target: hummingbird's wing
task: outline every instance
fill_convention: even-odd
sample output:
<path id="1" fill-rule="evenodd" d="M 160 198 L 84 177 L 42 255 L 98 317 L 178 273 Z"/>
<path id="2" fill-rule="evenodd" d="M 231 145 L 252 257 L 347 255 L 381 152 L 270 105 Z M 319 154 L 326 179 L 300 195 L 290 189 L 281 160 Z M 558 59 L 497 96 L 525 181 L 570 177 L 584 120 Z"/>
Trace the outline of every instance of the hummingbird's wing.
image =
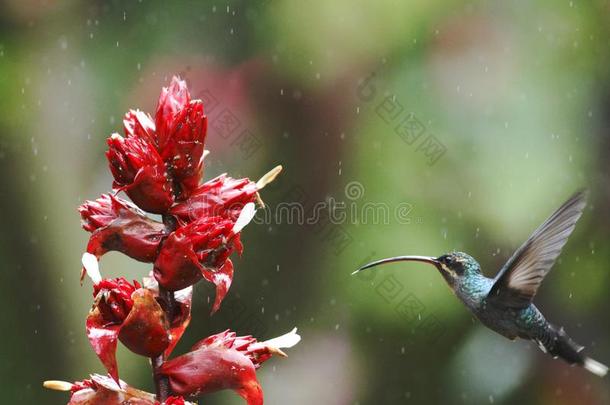
<path id="1" fill-rule="evenodd" d="M 527 307 L 534 297 L 542 281 L 551 268 L 573 230 L 586 204 L 587 192 L 583 190 L 576 193 L 570 198 L 545 221 L 513 255 L 502 268 L 497 275 L 488 296 L 489 301 L 505 307 L 519 309 Z"/>

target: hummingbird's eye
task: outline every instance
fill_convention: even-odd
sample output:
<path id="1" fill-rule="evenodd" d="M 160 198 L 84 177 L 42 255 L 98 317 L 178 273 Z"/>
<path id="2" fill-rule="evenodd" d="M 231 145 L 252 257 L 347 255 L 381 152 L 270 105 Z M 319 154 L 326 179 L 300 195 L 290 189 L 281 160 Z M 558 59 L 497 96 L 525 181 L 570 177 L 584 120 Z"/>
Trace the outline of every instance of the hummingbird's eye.
<path id="1" fill-rule="evenodd" d="M 449 255 L 445 255 L 441 257 L 440 260 L 442 262 L 449 265 L 453 263 L 454 261 L 453 257 Z"/>

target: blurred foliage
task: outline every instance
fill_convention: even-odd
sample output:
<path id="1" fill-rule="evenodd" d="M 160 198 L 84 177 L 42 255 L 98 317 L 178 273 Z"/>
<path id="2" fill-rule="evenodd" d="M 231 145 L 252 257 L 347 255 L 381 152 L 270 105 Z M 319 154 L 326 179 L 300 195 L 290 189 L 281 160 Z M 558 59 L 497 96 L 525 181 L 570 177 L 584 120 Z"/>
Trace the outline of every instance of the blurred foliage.
<path id="1" fill-rule="evenodd" d="M 262 194 L 270 208 L 284 201 L 303 201 L 309 206 L 332 197 L 359 211 L 366 203 L 411 204 L 410 223 L 372 224 L 362 220 L 319 226 L 278 223 L 250 227 L 243 236 L 247 252 L 236 263 L 236 277 L 228 298 L 246 308 L 240 313 L 231 305 L 209 319 L 210 285 L 197 285 L 193 324 L 178 348 L 178 353 L 205 335 L 231 327 L 242 333 L 260 332 L 266 338 L 298 326 L 304 339 L 287 363 L 278 360 L 260 371 L 268 403 L 310 404 L 485 403 L 610 403 L 609 386 L 584 372 L 545 357 L 532 344 L 509 342 L 480 327 L 456 300 L 437 273 L 412 265 L 395 265 L 365 279 L 348 276 L 353 269 L 366 260 L 399 254 L 437 255 L 450 250 L 465 250 L 477 258 L 490 277 L 539 223 L 579 186 L 592 189 L 590 205 L 536 300 L 550 320 L 562 325 L 600 361 L 610 361 L 610 327 L 604 322 L 610 303 L 605 290 L 609 283 L 610 169 L 606 155 L 610 147 L 610 2 L 428 1 L 401 2 L 189 1 L 5 1 L 0 6 L 0 158 L 4 228 L 1 239 L 4 351 L 0 377 L 6 384 L 5 403 L 60 403 L 65 398 L 40 388 L 45 378 L 78 379 L 102 369 L 87 344 L 83 324 L 91 303 L 90 286 L 78 287 L 79 259 L 88 235 L 79 228 L 76 206 L 108 189 L 110 182 L 104 157 L 105 137 L 120 129 L 122 113 L 133 106 L 152 112 L 160 88 L 173 73 L 185 76 L 195 96 L 209 90 L 220 106 L 210 117 L 227 108 L 261 140 L 261 150 L 245 156 L 234 134 L 225 139 L 210 125 L 207 179 L 222 172 L 256 178 L 278 162 L 284 164 L 285 173 Z M 380 114 L 379 107 L 388 97 L 414 116 L 447 150 L 433 166 L 415 142 L 410 146 Z M 119 354 L 122 377 L 143 389 L 152 389 L 148 362 L 123 350 Z M 138 278 L 149 269 L 113 253 L 101 262 L 104 273 Z M 401 298 L 410 295 L 422 306 L 418 317 L 407 319 L 395 310 Z M 231 392 L 205 397 L 205 404 L 240 404 Z M 364 193 L 354 200 L 345 195 L 345 187 L 356 180 Z M 387 280 L 399 283 L 400 295 L 394 298 L 382 292 Z M 363 81 L 372 77 L 374 97 L 362 97 Z M 421 327 L 430 318 L 442 328 L 433 336 Z M 328 232 L 342 232 L 350 242 L 340 247 Z"/>

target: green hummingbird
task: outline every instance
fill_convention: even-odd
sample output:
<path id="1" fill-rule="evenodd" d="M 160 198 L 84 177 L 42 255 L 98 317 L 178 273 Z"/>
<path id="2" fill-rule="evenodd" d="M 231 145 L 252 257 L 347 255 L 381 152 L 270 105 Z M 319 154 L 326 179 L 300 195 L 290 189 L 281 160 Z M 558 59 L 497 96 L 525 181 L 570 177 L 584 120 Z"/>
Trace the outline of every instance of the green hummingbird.
<path id="1" fill-rule="evenodd" d="M 544 278 L 548 274 L 573 230 L 585 207 L 587 195 L 586 191 L 579 191 L 572 196 L 543 223 L 531 235 L 504 265 L 493 279 L 483 275 L 479 263 L 467 253 L 457 252 L 445 254 L 438 257 L 418 256 L 398 256 L 380 260 L 364 265 L 352 274 L 383 264 L 402 261 L 412 261 L 428 263 L 436 267 L 455 294 L 474 315 L 486 326 L 496 332 L 512 340 L 518 337 L 536 342 L 542 351 L 573 365 L 578 365 L 601 377 L 607 374 L 608 367 L 584 355 L 583 351 L 584 347 L 574 342 L 563 329 L 550 324 L 532 302 Z"/>

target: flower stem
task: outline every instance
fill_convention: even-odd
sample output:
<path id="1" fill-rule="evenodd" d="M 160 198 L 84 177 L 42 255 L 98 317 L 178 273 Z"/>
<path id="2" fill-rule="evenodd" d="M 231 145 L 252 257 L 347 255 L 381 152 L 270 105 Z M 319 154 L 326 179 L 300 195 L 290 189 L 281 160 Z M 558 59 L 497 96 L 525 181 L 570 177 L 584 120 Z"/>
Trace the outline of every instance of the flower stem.
<path id="1" fill-rule="evenodd" d="M 153 377 L 155 385 L 156 395 L 157 400 L 162 404 L 166 401 L 169 395 L 169 382 L 167 378 L 157 373 L 158 368 L 163 364 L 164 360 L 164 355 L 162 354 L 155 358 L 151 358 L 151 362 L 153 370 Z"/>
<path id="2" fill-rule="evenodd" d="M 162 354 L 155 358 L 151 358 L 151 363 L 153 370 L 153 377 L 155 385 L 157 399 L 162 405 L 165 402 L 170 394 L 170 390 L 168 378 L 158 373 L 158 370 L 164 362 L 166 360 L 164 354 Z M 159 297 L 162 303 L 168 322 L 172 322 L 176 305 L 175 297 L 173 292 L 166 289 L 159 285 Z M 168 234 L 174 231 L 177 227 L 176 219 L 169 215 L 164 215 L 163 219 L 166 229 L 166 233 Z"/>

